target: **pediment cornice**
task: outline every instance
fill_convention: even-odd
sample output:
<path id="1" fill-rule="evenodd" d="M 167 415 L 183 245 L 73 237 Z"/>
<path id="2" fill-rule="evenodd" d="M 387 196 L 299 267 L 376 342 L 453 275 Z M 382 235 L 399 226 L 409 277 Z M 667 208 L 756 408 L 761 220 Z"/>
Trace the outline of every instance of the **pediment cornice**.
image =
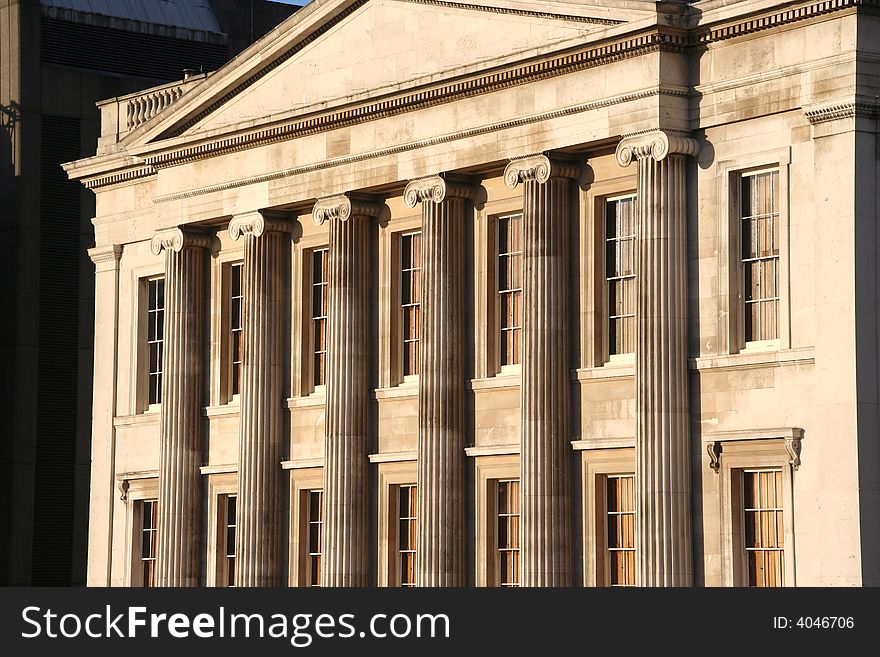
<path id="1" fill-rule="evenodd" d="M 469 72 L 451 71 L 445 79 L 432 78 L 373 96 L 367 94 L 332 107 L 315 108 L 290 115 L 225 127 L 204 134 L 191 130 L 197 123 L 283 63 L 369 0 L 316 0 L 251 48 L 123 139 L 113 155 L 81 161 L 65 168 L 76 178 L 81 179 L 87 187 L 96 188 L 154 175 L 159 169 L 389 117 L 578 71 L 655 51 L 682 52 L 803 20 L 813 20 L 831 13 L 880 7 L 880 0 L 812 0 L 781 5 L 767 2 L 743 2 L 740 13 L 732 14 L 734 7 L 724 7 L 724 13 L 707 12 L 703 18 L 694 21 L 692 14 L 680 23 L 688 28 L 665 25 L 658 11 L 652 18 L 598 30 L 576 46 L 548 47 L 545 52 L 530 53 L 501 65 L 474 66 Z M 547 4 L 512 1 L 501 7 L 458 2 L 451 0 L 393 0 L 397 2 L 443 5 L 466 5 L 477 11 L 538 12 L 526 6 Z M 578 16 L 571 20 L 593 20 L 588 16 Z M 572 18 L 560 12 L 560 21 Z"/>

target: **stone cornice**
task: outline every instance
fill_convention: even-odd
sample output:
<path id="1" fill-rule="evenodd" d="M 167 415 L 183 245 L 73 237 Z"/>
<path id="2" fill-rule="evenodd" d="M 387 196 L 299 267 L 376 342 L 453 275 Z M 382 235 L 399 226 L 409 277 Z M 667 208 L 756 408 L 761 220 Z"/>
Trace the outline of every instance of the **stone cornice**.
<path id="1" fill-rule="evenodd" d="M 269 210 L 260 210 L 237 215 L 230 221 L 228 229 L 231 239 L 237 240 L 244 235 L 252 235 L 258 238 L 266 232 L 291 232 L 292 226 L 288 218 L 288 214 Z"/>
<path id="2" fill-rule="evenodd" d="M 408 143 L 359 154 L 330 159 L 250 177 L 171 194 L 155 197 L 153 203 L 164 203 L 288 177 L 359 162 L 374 158 L 393 155 L 425 147 L 429 147 L 499 131 L 523 126 L 538 122 L 590 111 L 660 95 L 679 97 L 687 96 L 687 90 L 679 87 L 664 87 L 645 89 L 619 96 L 597 100 L 551 111 L 490 124 L 428 139 Z"/>
<path id="3" fill-rule="evenodd" d="M 95 247 L 88 249 L 88 254 L 93 263 L 97 265 L 103 263 L 112 261 L 119 262 L 123 250 L 123 246 L 119 244 L 111 244 L 113 245 L 99 247 Z"/>
<path id="4" fill-rule="evenodd" d="M 209 233 L 177 227 L 156 232 L 151 241 L 151 251 L 154 255 L 158 255 L 164 250 L 172 250 L 178 253 L 185 248 L 211 248 L 213 241 L 213 236 Z"/>
<path id="5" fill-rule="evenodd" d="M 615 156 L 619 166 L 626 167 L 634 160 L 650 157 L 660 162 L 670 154 L 695 155 L 699 152 L 699 143 L 683 131 L 661 130 L 652 130 L 638 133 L 624 137 L 618 145 Z"/>
<path id="6" fill-rule="evenodd" d="M 94 189 L 117 184 L 127 182 L 152 176 L 157 173 L 157 169 L 151 165 L 139 166 L 107 174 L 85 179 L 82 181 L 84 186 L 88 189 Z"/>
<path id="7" fill-rule="evenodd" d="M 198 143 L 171 147 L 160 152 L 146 153 L 139 167 L 84 178 L 83 185 L 92 189 L 152 176 L 160 168 L 269 144 L 396 115 L 495 91 L 660 50 L 680 52 L 690 47 L 704 45 L 839 11 L 867 7 L 880 7 L 880 0 L 820 0 L 746 16 L 727 18 L 705 26 L 696 26 L 687 31 L 656 26 L 647 31 L 625 35 L 585 46 L 582 50 L 560 52 L 539 61 L 529 60 L 493 70 L 490 74 L 474 74 L 451 82 L 407 91 L 329 111 L 317 112 L 253 130 L 204 139 Z M 173 131 L 169 136 L 178 136 L 281 64 L 360 6 L 359 1 L 324 25 Z M 154 145 L 161 149 L 161 140 Z"/>
<path id="8" fill-rule="evenodd" d="M 324 222 L 334 219 L 346 221 L 353 216 L 368 217 L 379 217 L 382 211 L 382 204 L 371 199 L 345 193 L 326 197 L 319 198 L 314 207 L 312 213 L 313 222 L 320 227 Z"/>
<path id="9" fill-rule="evenodd" d="M 449 198 L 474 198 L 477 189 L 470 181 L 454 178 L 441 174 L 411 180 L 404 189 L 403 197 L 405 205 L 410 208 L 415 208 L 420 202 L 433 202 L 438 204 Z"/>
<path id="10" fill-rule="evenodd" d="M 841 102 L 822 106 L 805 108 L 804 113 L 811 125 L 815 125 L 839 119 L 859 118 L 874 119 L 880 118 L 880 103 L 867 101 L 856 100 L 849 102 Z"/>
<path id="11" fill-rule="evenodd" d="M 478 5 L 470 3 L 456 2 L 445 0 L 405 0 L 409 2 L 448 8 L 461 9 L 545 19 L 568 21 L 610 26 L 620 24 L 626 21 L 612 19 L 545 12 L 486 5 Z"/>
<path id="12" fill-rule="evenodd" d="M 695 28 L 693 39 L 694 45 L 704 45 L 774 28 L 782 25 L 805 20 L 841 10 L 859 7 L 880 7 L 880 0 L 820 0 L 783 8 L 777 8 L 744 17 L 740 16 L 711 25 Z"/>
<path id="13" fill-rule="evenodd" d="M 534 180 L 542 184 L 553 178 L 576 178 L 578 174 L 578 167 L 571 161 L 555 159 L 551 158 L 544 154 L 537 154 L 514 159 L 505 168 L 503 178 L 506 186 L 512 189 L 522 182 L 529 180 Z"/>

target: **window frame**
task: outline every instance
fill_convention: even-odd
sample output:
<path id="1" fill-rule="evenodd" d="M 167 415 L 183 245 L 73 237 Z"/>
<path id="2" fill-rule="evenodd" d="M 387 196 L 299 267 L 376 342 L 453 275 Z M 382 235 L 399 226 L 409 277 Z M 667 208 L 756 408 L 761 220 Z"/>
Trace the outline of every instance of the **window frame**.
<path id="1" fill-rule="evenodd" d="M 294 343 L 294 352 L 298 346 L 299 367 L 296 371 L 300 372 L 298 390 L 294 388 L 294 394 L 304 398 L 314 395 L 320 398 L 325 394 L 326 383 L 315 385 L 315 346 L 313 308 L 313 288 L 314 254 L 318 251 L 326 251 L 329 259 L 330 248 L 328 243 L 311 241 L 308 246 L 304 246 L 300 249 L 299 284 L 301 303 L 294 299 L 293 308 L 298 309 L 300 316 L 300 336 L 299 344 Z M 326 341 L 325 343 L 325 360 L 326 358 Z M 329 290 L 329 279 L 326 284 Z M 322 235 L 322 239 L 326 239 L 326 235 Z"/>
<path id="2" fill-rule="evenodd" d="M 499 481 L 515 479 L 521 481 L 519 452 L 509 454 L 475 457 L 475 496 L 477 508 L 477 556 L 476 585 L 483 587 L 498 587 L 498 566 L 497 516 L 496 512 Z M 520 560 L 519 582 L 521 586 L 522 571 Z M 522 542 L 520 531 L 520 551 Z M 520 502 L 520 515 L 522 511 Z"/>
<path id="3" fill-rule="evenodd" d="M 225 342 L 226 350 L 225 367 L 227 379 L 226 390 L 226 396 L 229 403 L 239 403 L 241 390 L 235 391 L 235 378 L 236 372 L 235 349 L 236 331 L 240 334 L 238 338 L 240 342 L 240 355 L 242 359 L 239 363 L 239 377 L 243 379 L 243 365 L 244 335 L 243 330 L 244 308 L 244 265 L 243 261 L 230 262 L 226 267 L 228 272 L 228 284 L 224 292 L 229 308 L 224 321 L 224 329 L 226 336 Z M 238 318 L 239 326 L 238 330 L 233 327 L 234 315 L 234 272 L 237 268 L 240 272 L 239 291 L 240 291 L 239 304 L 240 317 Z"/>
<path id="4" fill-rule="evenodd" d="M 803 429 L 783 426 L 779 428 L 718 432 L 706 436 L 704 444 L 710 456 L 706 466 L 716 471 L 719 478 L 718 485 L 721 498 L 720 542 L 721 548 L 721 584 L 730 587 L 743 587 L 747 585 L 747 567 L 743 532 L 742 495 L 741 491 L 742 471 L 774 469 L 782 471 L 784 586 L 796 586 L 796 549 L 794 527 L 794 472 L 799 465 L 800 445 L 803 438 Z M 715 472 L 704 472 L 703 477 L 715 477 Z"/>
<path id="5" fill-rule="evenodd" d="M 129 587 L 143 587 L 142 552 L 142 537 L 143 503 L 152 501 L 159 502 L 159 483 L 157 470 L 117 475 L 117 481 L 123 492 L 123 498 L 126 508 L 126 545 L 125 585 Z M 157 541 L 158 539 L 158 516 L 157 518 Z"/>
<path id="6" fill-rule="evenodd" d="M 149 414 L 158 413 L 161 407 L 161 402 L 150 403 L 150 384 L 149 319 L 150 307 L 149 290 L 151 281 L 167 279 L 163 270 L 151 267 L 137 270 L 132 272 L 135 292 L 133 332 L 133 359 L 138 365 L 133 371 L 132 400 L 132 406 L 135 414 Z M 163 371 L 164 375 L 164 319 L 163 321 Z M 165 311 L 163 298 L 163 313 Z"/>
<path id="7" fill-rule="evenodd" d="M 605 546 L 603 551 L 604 561 L 604 580 L 609 587 L 623 587 L 636 586 L 637 575 L 636 570 L 637 563 L 634 559 L 632 584 L 612 584 L 611 557 L 611 551 L 625 552 L 630 551 L 636 556 L 635 537 L 636 528 L 635 523 L 635 506 L 637 489 L 635 487 L 635 472 L 616 472 L 603 475 L 603 514 L 604 518 L 603 529 L 605 541 Z M 608 504 L 608 484 L 611 479 L 632 479 L 633 493 L 633 509 L 629 511 L 611 511 Z M 611 540 L 609 526 L 609 521 L 612 514 L 622 515 L 629 514 L 633 515 L 633 544 L 632 548 L 621 547 L 613 548 L 610 544 Z"/>
<path id="8" fill-rule="evenodd" d="M 394 260 L 395 264 L 396 292 L 394 296 L 397 312 L 397 325 L 398 329 L 395 333 L 395 342 L 399 367 L 398 380 L 403 383 L 418 383 L 421 358 L 421 330 L 423 295 L 423 286 L 419 293 L 419 303 L 410 305 L 418 305 L 419 323 L 418 322 L 419 332 L 414 341 L 418 342 L 417 353 L 419 357 L 416 367 L 417 371 L 412 374 L 406 374 L 405 361 L 406 342 L 405 329 L 405 314 L 403 300 L 403 240 L 408 237 L 419 235 L 419 265 L 418 269 L 420 282 L 424 281 L 423 272 L 423 264 L 421 254 L 422 231 L 420 226 L 417 230 L 401 231 L 395 234 L 396 246 Z"/>
<path id="9" fill-rule="evenodd" d="M 238 475 L 236 471 L 229 472 L 213 473 L 208 475 L 208 498 L 209 502 L 208 517 L 207 552 L 207 587 L 226 587 L 224 578 L 226 574 L 225 564 L 221 554 L 226 546 L 224 529 L 225 509 L 223 498 L 232 495 L 238 496 Z M 238 530 L 236 525 L 236 535 Z"/>
<path id="10" fill-rule="evenodd" d="M 382 462 L 378 462 L 378 534 L 379 538 L 378 551 L 378 587 L 400 587 L 398 541 L 398 491 L 401 485 L 417 485 L 417 463 L 414 457 L 412 459 Z"/>
<path id="11" fill-rule="evenodd" d="M 521 560 L 522 534 L 521 528 L 522 506 L 522 483 L 520 477 L 514 478 L 502 478 L 490 480 L 490 493 L 493 497 L 493 507 L 490 517 L 493 525 L 494 543 L 493 586 L 500 588 L 518 588 L 522 586 L 522 569 Z M 502 516 L 508 518 L 517 517 L 517 525 L 520 529 L 516 547 L 502 547 L 501 540 L 498 530 Z M 517 581 L 513 583 L 502 583 L 501 555 L 504 551 L 517 553 L 517 562 L 519 566 L 516 576 Z M 502 485 L 512 484 L 516 484 L 517 513 L 502 513 L 499 504 L 501 497 Z"/>
<path id="12" fill-rule="evenodd" d="M 588 448 L 580 449 L 582 479 L 582 512 L 584 537 L 583 546 L 583 566 L 584 586 L 593 587 L 610 587 L 610 573 L 608 559 L 606 483 L 608 476 L 632 474 L 635 478 L 635 456 L 634 438 L 609 441 L 608 446 L 593 445 Z M 634 487 L 634 507 L 638 506 L 638 490 Z M 636 550 L 638 549 L 636 536 Z"/>
<path id="13" fill-rule="evenodd" d="M 324 486 L 323 475 L 323 467 L 303 467 L 289 470 L 290 474 L 290 504 L 289 545 L 288 582 L 290 587 L 310 587 L 308 569 L 309 563 L 307 553 L 309 547 L 308 540 L 308 527 L 309 515 L 308 511 L 309 493 L 318 490 L 323 491 Z"/>
<path id="14" fill-rule="evenodd" d="M 582 327 L 578 334 L 582 367 L 588 369 L 608 367 L 633 368 L 635 363 L 635 353 L 611 356 L 609 344 L 609 295 L 606 277 L 605 249 L 606 229 L 606 200 L 637 195 L 637 172 L 619 168 L 614 162 L 611 175 L 600 181 L 591 183 L 585 194 L 581 196 L 581 213 L 585 217 L 580 230 L 579 263 L 574 265 L 584 286 L 578 293 L 584 295 Z M 635 253 L 636 276 L 638 268 L 638 252 Z M 610 173 L 601 168 L 599 173 Z M 637 244 L 638 236 L 637 231 L 635 237 Z"/>
<path id="15" fill-rule="evenodd" d="M 523 295 L 522 266 L 520 277 L 520 287 L 507 290 L 501 290 L 500 271 L 500 264 L 502 256 L 508 256 L 519 255 L 521 264 L 523 260 L 522 244 L 523 238 L 524 212 L 520 210 L 513 212 L 500 213 L 493 216 L 494 229 L 493 233 L 495 266 L 494 271 L 494 297 L 496 323 L 494 327 L 494 355 L 498 373 L 502 375 L 510 373 L 517 373 L 521 372 L 523 339 L 522 326 L 522 303 Z M 520 226 L 520 250 L 501 254 L 501 221 L 519 216 Z M 502 295 L 519 292 L 519 305 L 520 309 L 519 326 L 512 329 L 505 329 L 503 324 L 502 309 Z M 509 363 L 504 363 L 503 346 L 502 336 L 505 330 L 519 332 L 519 362 Z"/>
<path id="16" fill-rule="evenodd" d="M 472 266 L 474 271 L 473 282 L 474 314 L 473 332 L 474 354 L 474 381 L 493 379 L 497 377 L 509 377 L 511 385 L 521 376 L 521 366 L 508 366 L 503 372 L 500 363 L 499 309 L 497 287 L 497 220 L 499 216 L 524 213 L 522 189 L 508 189 L 501 178 L 490 178 L 481 181 L 489 200 L 474 204 L 473 222 L 470 227 L 474 250 Z"/>
<path id="17" fill-rule="evenodd" d="M 601 196 L 601 229 L 602 233 L 601 250 L 603 289 L 603 354 L 606 363 L 615 364 L 625 364 L 634 363 L 636 347 L 636 337 L 638 281 L 637 275 L 638 263 L 637 240 L 637 218 L 636 214 L 638 199 L 636 191 L 619 194 Z M 629 352 L 617 353 L 612 353 L 611 342 L 611 325 L 612 317 L 610 283 L 608 275 L 607 246 L 610 239 L 607 232 L 607 209 L 610 202 L 631 198 L 634 204 L 633 213 L 633 231 L 632 235 L 633 249 L 633 275 L 625 277 L 620 275 L 619 279 L 632 278 L 636 288 L 634 295 L 633 324 L 633 350 Z M 616 237 L 617 242 L 621 241 L 621 237 Z"/>
<path id="18" fill-rule="evenodd" d="M 719 354 L 756 353 L 791 349 L 791 302 L 792 296 L 790 270 L 790 147 L 781 149 L 767 151 L 719 163 L 719 249 L 718 268 L 719 292 L 717 296 L 718 338 Z M 778 220 L 779 249 L 777 283 L 779 336 L 774 340 L 746 341 L 744 274 L 742 259 L 742 238 L 741 188 L 743 177 L 768 170 L 779 170 L 779 188 L 776 192 L 779 201 Z"/>
<path id="19" fill-rule="evenodd" d="M 742 543 L 744 554 L 745 563 L 743 567 L 743 574 L 748 586 L 752 586 L 749 582 L 749 552 L 768 551 L 781 553 L 783 566 L 780 574 L 784 587 L 785 577 L 785 570 L 784 566 L 785 556 L 785 545 L 784 536 L 785 532 L 784 513 L 784 506 L 771 507 L 759 507 L 747 508 L 745 498 L 746 489 L 745 482 L 747 474 L 779 473 L 780 496 L 784 497 L 783 491 L 784 486 L 781 468 L 765 468 L 742 468 L 738 470 L 737 477 L 740 488 L 739 503 Z M 749 512 L 763 513 L 768 511 L 783 514 L 783 538 L 781 547 L 761 546 L 750 546 L 745 535 L 745 529 L 747 524 L 746 517 Z"/>
<path id="20" fill-rule="evenodd" d="M 415 525 L 417 533 L 418 521 L 418 487 L 416 483 L 402 483 L 393 486 L 393 493 L 397 493 L 393 499 L 397 502 L 393 528 L 395 534 L 394 541 L 395 567 L 394 571 L 396 576 L 395 585 L 404 588 L 416 586 L 416 575 L 418 548 L 418 539 L 416 534 L 415 544 L 408 550 L 402 549 L 400 537 L 400 524 L 405 519 Z M 416 495 L 416 510 L 413 516 L 404 516 L 400 503 L 400 494 L 403 489 L 411 489 L 411 495 Z M 403 584 L 403 574 L 401 568 L 403 552 L 411 553 L 413 560 L 413 582 Z"/>

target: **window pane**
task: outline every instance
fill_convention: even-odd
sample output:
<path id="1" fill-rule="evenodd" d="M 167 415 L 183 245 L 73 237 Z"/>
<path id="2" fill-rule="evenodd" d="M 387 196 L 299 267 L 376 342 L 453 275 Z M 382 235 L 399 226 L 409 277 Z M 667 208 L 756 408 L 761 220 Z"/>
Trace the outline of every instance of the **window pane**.
<path id="1" fill-rule="evenodd" d="M 498 218 L 497 282 L 500 314 L 499 325 L 500 360 L 502 365 L 518 364 L 521 359 L 520 349 L 521 337 L 522 311 L 521 305 L 522 285 L 521 229 L 522 215 L 517 214 Z"/>
<path id="2" fill-rule="evenodd" d="M 764 471 L 744 471 L 742 476 L 743 504 L 743 536 L 748 574 L 748 582 L 750 586 L 783 586 L 783 572 L 784 554 L 782 550 L 784 533 L 782 503 L 782 474 L 780 470 L 766 470 Z"/>
<path id="3" fill-rule="evenodd" d="M 605 245 L 605 269 L 608 294 L 607 323 L 609 351 L 610 355 L 634 352 L 635 307 L 636 303 L 635 272 L 635 220 L 634 216 L 635 202 L 634 196 L 606 200 Z"/>
<path id="4" fill-rule="evenodd" d="M 777 339 L 779 335 L 778 317 L 779 221 L 778 192 L 779 170 L 743 175 L 741 188 L 743 283 L 743 293 L 745 305 L 745 339 L 749 341 Z"/>

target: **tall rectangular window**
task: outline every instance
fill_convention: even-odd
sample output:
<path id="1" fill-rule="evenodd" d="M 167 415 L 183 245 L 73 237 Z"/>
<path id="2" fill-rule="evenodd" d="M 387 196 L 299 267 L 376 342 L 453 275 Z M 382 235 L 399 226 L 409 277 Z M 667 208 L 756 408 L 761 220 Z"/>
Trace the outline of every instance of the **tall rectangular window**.
<path id="1" fill-rule="evenodd" d="M 416 538 L 417 524 L 417 487 L 413 485 L 401 485 L 398 489 L 398 544 L 399 566 L 399 582 L 401 587 L 415 587 Z"/>
<path id="2" fill-rule="evenodd" d="M 740 197 L 743 284 L 745 341 L 776 340 L 779 336 L 779 263 L 780 259 L 779 236 L 779 169 L 774 169 L 742 174 Z"/>
<path id="3" fill-rule="evenodd" d="M 221 496 L 220 520 L 221 524 L 221 547 L 219 556 L 222 560 L 221 569 L 222 578 L 218 578 L 220 585 L 231 587 L 235 586 L 236 542 L 237 495 L 230 494 Z"/>
<path id="4" fill-rule="evenodd" d="M 312 340 L 313 362 L 313 386 L 325 385 L 326 334 L 329 279 L 329 249 L 315 249 L 312 254 Z"/>
<path id="5" fill-rule="evenodd" d="M 147 280 L 147 340 L 149 368 L 148 373 L 148 404 L 161 404 L 163 366 L 165 279 L 161 277 Z"/>
<path id="6" fill-rule="evenodd" d="M 608 475 L 606 481 L 606 513 L 607 521 L 606 530 L 607 544 L 608 582 L 610 586 L 635 586 L 634 504 L 634 475 Z"/>
<path id="7" fill-rule="evenodd" d="M 400 268 L 401 274 L 401 301 L 402 323 L 403 369 L 404 376 L 419 374 L 419 341 L 420 319 L 421 283 L 421 233 L 413 233 L 401 236 L 400 248 L 401 258 Z"/>
<path id="8" fill-rule="evenodd" d="M 243 267 L 241 262 L 230 266 L 230 328 L 229 332 L 230 346 L 229 352 L 230 368 L 230 390 L 232 395 L 240 394 L 241 390 L 243 339 L 243 283 L 242 279 Z"/>
<path id="9" fill-rule="evenodd" d="M 497 221 L 498 231 L 498 290 L 500 309 L 500 365 L 520 364 L 521 360 L 522 292 L 522 213 L 498 217 Z"/>
<path id="10" fill-rule="evenodd" d="M 152 587 L 156 585 L 156 556 L 157 552 L 158 504 L 157 500 L 143 500 L 141 504 L 141 584 L 145 587 Z"/>
<path id="11" fill-rule="evenodd" d="M 605 260 L 605 274 L 608 290 L 608 343 L 610 355 L 635 353 L 636 278 L 635 261 L 635 195 L 606 199 Z"/>
<path id="12" fill-rule="evenodd" d="M 743 475 L 743 516 L 744 528 L 743 535 L 748 571 L 748 585 L 756 587 L 783 587 L 784 571 L 784 537 L 782 495 L 782 470 L 744 470 Z"/>
<path id="13" fill-rule="evenodd" d="M 515 587 L 519 585 L 520 517 L 520 480 L 499 480 L 497 484 L 497 529 L 496 533 L 497 541 L 497 584 L 502 587 Z"/>
<path id="14" fill-rule="evenodd" d="M 319 490 L 308 491 L 307 549 L 306 586 L 321 587 L 322 553 L 323 515 L 323 492 Z"/>

